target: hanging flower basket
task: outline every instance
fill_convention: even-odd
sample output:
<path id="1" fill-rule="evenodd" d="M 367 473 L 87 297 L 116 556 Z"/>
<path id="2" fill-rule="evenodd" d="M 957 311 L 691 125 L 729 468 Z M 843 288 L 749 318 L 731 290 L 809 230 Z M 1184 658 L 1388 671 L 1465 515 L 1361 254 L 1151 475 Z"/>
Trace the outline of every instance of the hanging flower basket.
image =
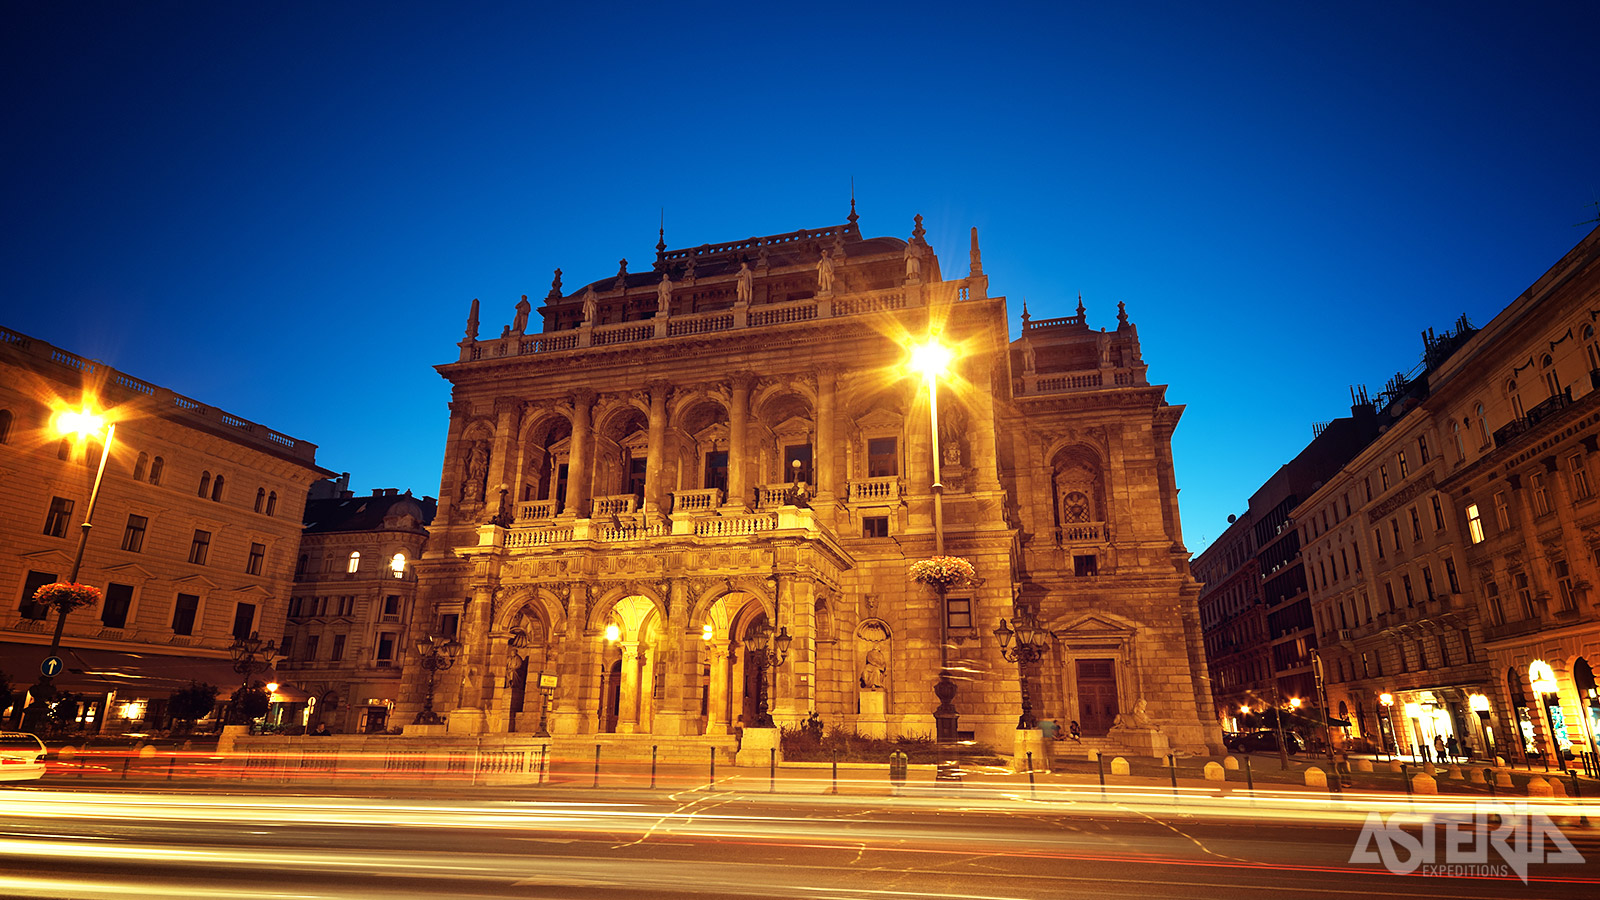
<path id="1" fill-rule="evenodd" d="M 916 582 L 942 589 L 946 589 L 971 583 L 976 579 L 976 571 L 972 564 L 963 558 L 948 556 L 936 556 L 915 562 L 911 566 L 909 572 L 911 579 Z"/>
<path id="2" fill-rule="evenodd" d="M 94 586 L 79 583 L 58 582 L 40 586 L 31 597 L 35 602 L 54 609 L 63 610 L 69 613 L 77 609 L 97 605 L 103 596 L 101 590 Z"/>

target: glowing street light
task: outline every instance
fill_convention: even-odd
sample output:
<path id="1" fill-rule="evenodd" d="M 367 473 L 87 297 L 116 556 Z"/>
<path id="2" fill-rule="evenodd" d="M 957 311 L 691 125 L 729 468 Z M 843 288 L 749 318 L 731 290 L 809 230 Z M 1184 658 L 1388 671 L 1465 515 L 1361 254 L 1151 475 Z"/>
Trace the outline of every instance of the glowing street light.
<path id="1" fill-rule="evenodd" d="M 938 380 L 946 371 L 953 356 L 952 351 L 941 342 L 936 331 L 924 341 L 909 347 L 909 367 L 922 375 L 928 389 L 930 420 L 930 448 L 934 521 L 935 556 L 944 557 L 944 526 L 942 500 L 941 449 L 939 445 L 938 408 Z M 959 715 L 953 701 L 958 688 L 949 675 L 948 610 L 940 608 L 938 612 L 940 627 L 940 670 L 934 691 L 940 702 L 934 713 L 936 721 L 936 741 L 955 740 Z M 939 595 L 941 607 L 945 604 L 942 590 Z"/>
<path id="2" fill-rule="evenodd" d="M 423 708 L 413 720 L 414 725 L 439 725 L 445 720 L 433 710 L 433 700 L 437 673 L 451 668 L 462 650 L 462 645 L 453 639 L 442 639 L 430 634 L 419 639 L 416 644 L 419 664 L 429 673 Z"/>
<path id="3" fill-rule="evenodd" d="M 1385 692 L 1380 694 L 1379 698 L 1379 702 L 1383 709 L 1384 717 L 1388 721 L 1390 736 L 1395 742 L 1395 748 L 1398 749 L 1398 736 L 1394 734 L 1394 728 L 1392 718 L 1392 710 L 1394 703 L 1394 698 L 1392 693 Z M 1388 746 L 1387 741 L 1385 741 L 1385 746 Z"/>

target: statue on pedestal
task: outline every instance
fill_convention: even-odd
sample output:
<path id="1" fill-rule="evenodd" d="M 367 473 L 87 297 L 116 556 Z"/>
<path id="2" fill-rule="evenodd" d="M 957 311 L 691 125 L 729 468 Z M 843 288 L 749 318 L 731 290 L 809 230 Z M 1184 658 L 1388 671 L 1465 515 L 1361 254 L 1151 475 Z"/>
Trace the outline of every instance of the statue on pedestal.
<path id="1" fill-rule="evenodd" d="M 511 330 L 517 334 L 525 334 L 531 306 L 526 295 L 521 295 L 521 299 L 516 306 L 516 314 Z"/>
<path id="2" fill-rule="evenodd" d="M 753 292 L 753 275 L 747 262 L 742 262 L 737 276 L 736 291 L 736 302 L 748 304 L 752 302 Z"/>
<path id="3" fill-rule="evenodd" d="M 583 324 L 592 326 L 595 322 L 597 317 L 597 298 L 594 290 L 591 285 L 585 292 L 582 305 L 582 320 Z"/>
<path id="4" fill-rule="evenodd" d="M 657 308 L 656 315 L 660 317 L 670 317 L 673 284 L 668 274 L 664 271 L 657 288 Z"/>
<path id="5" fill-rule="evenodd" d="M 829 250 L 824 248 L 817 264 L 818 290 L 820 294 L 832 294 L 834 279 L 834 264 Z"/>

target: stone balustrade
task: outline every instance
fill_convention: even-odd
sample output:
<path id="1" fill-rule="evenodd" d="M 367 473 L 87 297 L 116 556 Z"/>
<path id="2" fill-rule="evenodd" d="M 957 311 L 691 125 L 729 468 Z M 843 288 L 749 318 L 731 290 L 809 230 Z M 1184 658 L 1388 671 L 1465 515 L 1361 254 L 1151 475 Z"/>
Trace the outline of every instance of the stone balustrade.
<path id="1" fill-rule="evenodd" d="M 888 476 L 849 481 L 847 497 L 850 502 L 898 502 L 904 494 L 904 482 L 897 476 Z"/>
<path id="2" fill-rule="evenodd" d="M 559 507 L 557 501 L 553 499 L 519 503 L 517 507 L 516 522 L 535 522 L 553 519 L 559 513 Z"/>
<path id="3" fill-rule="evenodd" d="M 723 490 L 716 488 L 671 492 L 673 513 L 711 512 L 721 506 L 723 498 Z"/>
<path id="4" fill-rule="evenodd" d="M 1103 522 L 1081 522 L 1064 525 L 1057 528 L 1057 543 L 1062 545 L 1078 543 L 1104 543 L 1109 540 L 1107 524 Z"/>
<path id="5" fill-rule="evenodd" d="M 1108 387 L 1127 387 L 1146 384 L 1146 366 L 1132 367 L 1116 367 L 1027 375 L 1023 376 L 1021 393 L 1025 395 L 1046 394 L 1098 389 Z"/>
<path id="6" fill-rule="evenodd" d="M 637 509 L 638 498 L 632 494 L 595 497 L 593 503 L 593 513 L 595 517 L 633 514 Z"/>
<path id="7" fill-rule="evenodd" d="M 769 513 L 738 516 L 723 516 L 701 519 L 695 523 L 694 535 L 704 537 L 744 536 L 777 529 L 779 518 L 776 514 Z"/>

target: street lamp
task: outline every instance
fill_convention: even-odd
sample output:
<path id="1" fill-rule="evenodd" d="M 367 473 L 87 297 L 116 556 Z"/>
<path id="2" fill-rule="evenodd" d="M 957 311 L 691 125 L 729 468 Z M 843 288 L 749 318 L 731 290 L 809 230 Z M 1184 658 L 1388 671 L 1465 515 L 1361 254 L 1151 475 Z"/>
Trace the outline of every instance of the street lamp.
<path id="1" fill-rule="evenodd" d="M 597 704 L 597 733 L 605 733 L 609 668 L 607 664 L 605 651 L 602 650 L 600 662 L 601 667 L 600 678 L 600 694 Z M 608 624 L 604 630 L 603 637 L 607 644 L 614 644 L 621 638 L 621 628 L 614 622 Z"/>
<path id="2" fill-rule="evenodd" d="M 1021 714 L 1018 721 L 1017 730 L 1024 730 L 1038 727 L 1031 704 L 1026 666 L 1038 661 L 1046 651 L 1049 632 L 1039 627 L 1036 617 L 1029 611 L 1014 610 L 1013 620 L 1014 630 L 1003 617 L 993 633 L 999 640 L 1003 658 L 1018 665 L 1021 694 Z"/>
<path id="3" fill-rule="evenodd" d="M 1395 734 L 1392 718 L 1392 710 L 1394 703 L 1394 698 L 1391 693 L 1385 692 L 1380 694 L 1379 701 L 1383 709 L 1384 718 L 1388 721 L 1389 740 L 1395 740 L 1394 751 L 1398 750 L 1398 738 Z M 1383 741 L 1385 748 L 1389 747 L 1388 740 Z M 1397 752 L 1391 752 L 1391 757 L 1398 755 Z"/>
<path id="4" fill-rule="evenodd" d="M 786 626 L 775 633 L 764 623 L 758 623 L 749 629 L 743 640 L 748 659 L 753 658 L 758 670 L 758 690 L 756 719 L 752 727 L 761 728 L 773 728 L 774 724 L 769 712 L 768 693 L 765 673 L 768 668 L 772 670 L 772 694 L 776 693 L 777 668 L 785 661 L 793 639 L 788 633 Z"/>
<path id="5" fill-rule="evenodd" d="M 274 642 L 270 641 L 263 643 L 256 632 L 251 632 L 247 638 L 237 638 L 229 648 L 234 670 L 243 676 L 242 686 L 234 702 L 234 724 L 249 724 L 243 718 L 244 698 L 250 687 L 251 678 L 254 673 L 271 667 L 273 657 L 278 653 Z"/>
<path id="6" fill-rule="evenodd" d="M 938 408 L 938 379 L 945 371 L 952 358 L 952 351 L 942 344 L 936 331 L 924 341 L 910 347 L 910 367 L 923 375 L 928 390 L 930 419 L 931 490 L 933 497 L 935 556 L 944 557 L 944 525 L 942 499 L 941 450 L 939 443 Z M 953 702 L 958 687 L 949 676 L 949 654 L 948 611 L 945 607 L 944 591 L 939 591 L 940 670 L 934 693 L 940 702 L 934 713 L 936 721 L 936 740 L 943 742 L 955 739 L 959 714 Z"/>
<path id="7" fill-rule="evenodd" d="M 1289 766 L 1288 759 L 1288 750 L 1283 727 L 1283 713 L 1281 703 L 1273 707 L 1274 716 L 1276 723 L 1281 766 L 1282 770 L 1287 770 Z M 1290 702 L 1291 707 L 1298 708 L 1299 698 L 1293 698 Z"/>
<path id="8" fill-rule="evenodd" d="M 57 413 L 54 419 L 55 430 L 63 436 L 74 435 L 81 441 L 104 434 L 102 449 L 89 501 L 81 527 L 80 535 L 67 583 L 76 584 L 78 579 L 106 466 L 114 443 L 115 423 L 106 421 L 104 417 L 93 413 L 87 404 L 77 411 L 68 410 Z M 46 661 L 59 655 L 67 617 L 73 607 L 67 603 L 57 603 L 57 619 Z M 35 698 L 43 701 L 54 694 L 53 683 L 54 673 L 46 674 L 42 665 L 40 678 L 31 691 Z M 17 720 L 20 724 L 22 706 L 19 701 Z"/>
<path id="9" fill-rule="evenodd" d="M 1550 734 L 1550 745 L 1546 758 L 1547 766 L 1552 757 L 1561 769 L 1566 761 L 1561 756 L 1561 746 L 1555 723 L 1546 696 L 1557 693 L 1558 687 L 1552 667 L 1541 659 L 1530 664 L 1528 674 L 1531 688 L 1535 694 L 1536 702 L 1543 711 Z"/>
<path id="10" fill-rule="evenodd" d="M 1469 707 L 1478 716 L 1480 723 L 1480 731 L 1484 740 L 1485 750 L 1488 759 L 1493 762 L 1496 756 L 1494 739 L 1492 729 L 1488 722 L 1490 707 L 1489 699 L 1484 694 L 1474 693 L 1469 696 Z"/>
<path id="11" fill-rule="evenodd" d="M 431 634 L 418 640 L 416 646 L 419 656 L 419 664 L 429 673 L 423 708 L 412 722 L 417 725 L 442 725 L 444 719 L 432 709 L 437 673 L 452 668 L 462 649 L 462 645 L 453 639 L 442 639 Z"/>

